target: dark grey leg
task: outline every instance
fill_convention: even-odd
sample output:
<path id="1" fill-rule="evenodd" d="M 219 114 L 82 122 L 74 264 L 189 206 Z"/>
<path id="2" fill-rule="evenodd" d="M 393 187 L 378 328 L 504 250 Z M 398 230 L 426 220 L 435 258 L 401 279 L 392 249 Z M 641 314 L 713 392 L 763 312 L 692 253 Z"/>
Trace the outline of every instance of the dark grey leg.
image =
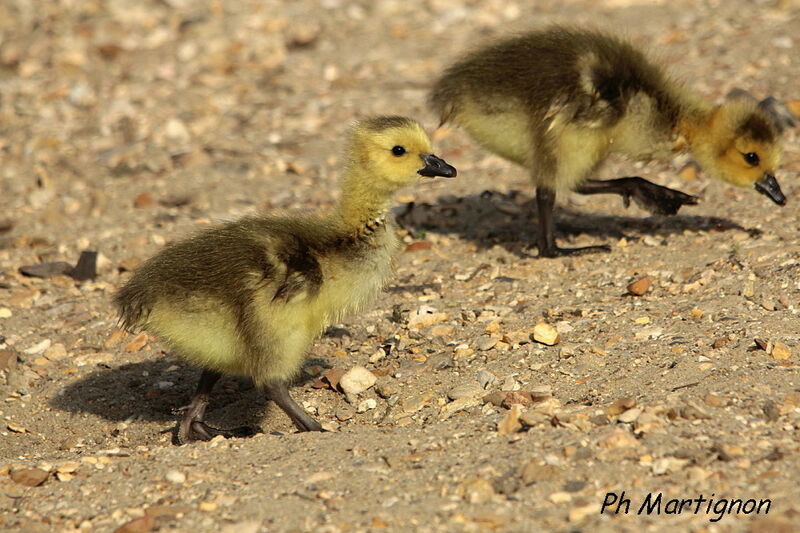
<path id="1" fill-rule="evenodd" d="M 675 215 L 683 205 L 694 205 L 698 203 L 697 197 L 675 190 L 655 184 L 640 177 L 625 177 L 611 180 L 587 180 L 575 191 L 582 194 L 617 194 L 622 196 L 625 207 L 630 206 L 630 200 L 633 199 L 637 205 L 653 214 L 666 215 Z"/>
<path id="2" fill-rule="evenodd" d="M 300 431 L 323 431 L 323 427 L 290 397 L 286 383 L 282 382 L 275 382 L 264 387 L 267 398 L 271 400 L 285 412 Z"/>
<path id="3" fill-rule="evenodd" d="M 538 233 L 538 242 L 539 256 L 544 257 L 556 257 L 566 255 L 575 255 L 603 251 L 610 251 L 610 247 L 606 245 L 601 245 L 572 248 L 561 248 L 556 245 L 555 240 L 555 229 L 553 213 L 556 193 L 548 188 L 541 187 L 537 187 L 536 192 L 536 198 L 539 222 Z"/>
<path id="4" fill-rule="evenodd" d="M 222 435 L 227 438 L 249 436 L 254 433 L 253 429 L 248 427 L 237 428 L 233 430 L 222 430 L 211 427 L 203 422 L 211 391 L 216 383 L 221 377 L 220 373 L 210 370 L 203 370 L 195 393 L 189 405 L 185 409 L 178 431 L 178 443 L 183 444 L 197 440 L 209 440 L 217 435 Z"/>
<path id="5" fill-rule="evenodd" d="M 178 433 L 178 443 L 183 444 L 195 440 L 209 440 L 212 436 L 205 431 L 203 427 L 203 420 L 206 408 L 208 404 L 210 394 L 214 386 L 221 376 L 218 372 L 207 370 L 203 370 L 195 392 L 190 403 L 185 409 L 184 414 L 180 423 Z"/>

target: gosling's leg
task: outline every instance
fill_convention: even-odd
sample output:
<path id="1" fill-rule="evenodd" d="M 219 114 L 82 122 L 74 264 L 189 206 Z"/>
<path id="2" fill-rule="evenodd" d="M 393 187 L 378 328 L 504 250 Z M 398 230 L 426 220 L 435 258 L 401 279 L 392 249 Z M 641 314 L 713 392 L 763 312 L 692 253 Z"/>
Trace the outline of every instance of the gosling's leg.
<path id="1" fill-rule="evenodd" d="M 572 255 L 589 253 L 602 251 L 606 252 L 610 251 L 609 245 L 600 245 L 572 248 L 561 248 L 556 245 L 555 240 L 555 230 L 553 213 L 556 193 L 552 190 L 544 187 L 537 187 L 536 192 L 536 198 L 539 222 L 538 233 L 538 242 L 539 256 L 544 257 L 556 257 L 566 255 Z"/>
<path id="2" fill-rule="evenodd" d="M 273 382 L 265 387 L 265 392 L 268 399 L 273 401 L 277 405 L 288 415 L 297 428 L 301 431 L 323 431 L 323 427 L 290 397 L 287 386 L 285 382 Z"/>
<path id="3" fill-rule="evenodd" d="M 655 184 L 640 177 L 624 177 L 610 180 L 589 180 L 583 183 L 576 191 L 582 194 L 617 194 L 623 197 L 624 206 L 629 207 L 631 198 L 642 208 L 653 214 L 664 215 L 675 215 L 683 205 L 695 205 L 699 202 L 697 197 L 672 189 Z"/>
<path id="4" fill-rule="evenodd" d="M 243 427 L 230 430 L 222 430 L 209 426 L 203 422 L 211 391 L 216 383 L 221 377 L 220 373 L 210 370 L 203 370 L 194 395 L 189 405 L 184 408 L 184 413 L 178 429 L 178 443 L 183 444 L 197 440 L 209 440 L 219 434 L 227 438 L 251 436 L 254 432 L 253 428 Z"/>

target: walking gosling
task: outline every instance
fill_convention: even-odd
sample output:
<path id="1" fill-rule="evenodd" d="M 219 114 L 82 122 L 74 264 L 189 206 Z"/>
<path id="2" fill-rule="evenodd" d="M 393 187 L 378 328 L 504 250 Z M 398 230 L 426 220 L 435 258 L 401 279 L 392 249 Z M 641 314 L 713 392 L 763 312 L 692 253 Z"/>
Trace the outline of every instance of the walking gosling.
<path id="1" fill-rule="evenodd" d="M 206 440 L 217 434 L 231 435 L 202 422 L 210 393 L 221 374 L 248 376 L 284 411 L 301 431 L 322 430 L 321 426 L 289 397 L 287 385 L 300 369 L 306 348 L 327 326 L 364 307 L 376 297 L 386 281 L 399 244 L 393 224 L 386 214 L 393 193 L 425 176 L 455 177 L 456 169 L 431 153 L 429 138 L 417 121 L 392 115 L 361 120 L 352 128 L 339 203 L 327 216 L 297 215 L 251 216 L 207 230 L 166 248 L 143 264 L 113 298 L 126 328 L 143 328 L 155 334 L 171 349 L 203 368 L 197 390 L 180 423 L 177 441 Z"/>
<path id="2" fill-rule="evenodd" d="M 553 209 L 556 193 L 572 190 L 585 194 L 613 193 L 622 195 L 627 207 L 631 198 L 644 208 L 656 214 L 675 214 L 683 204 L 696 204 L 697 198 L 650 182 L 636 176 L 604 181 L 586 179 L 610 153 L 621 153 L 638 160 L 666 159 L 676 152 L 688 149 L 697 162 L 713 177 L 738 186 L 755 188 L 781 206 L 787 202 L 774 175 L 780 159 L 777 134 L 769 117 L 753 99 L 734 98 L 716 107 L 676 83 L 629 43 L 601 33 L 556 27 L 512 38 L 473 52 L 449 67 L 431 91 L 430 103 L 443 122 L 454 122 L 487 149 L 528 169 L 535 188 L 539 219 L 538 244 L 540 256 L 551 257 L 569 253 L 609 249 L 606 245 L 571 249 L 555 246 Z"/>

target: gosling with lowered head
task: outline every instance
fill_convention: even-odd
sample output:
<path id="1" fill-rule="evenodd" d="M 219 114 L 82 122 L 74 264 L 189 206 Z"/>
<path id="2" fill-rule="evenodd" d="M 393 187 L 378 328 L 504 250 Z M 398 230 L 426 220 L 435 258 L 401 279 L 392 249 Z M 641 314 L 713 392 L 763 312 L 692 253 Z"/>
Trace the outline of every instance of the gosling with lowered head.
<path id="1" fill-rule="evenodd" d="M 352 128 L 338 205 L 324 216 L 293 214 L 248 217 L 215 227 L 168 247 L 144 263 L 114 297 L 125 328 L 141 328 L 156 334 L 166 346 L 203 368 L 197 390 L 178 427 L 178 441 L 206 440 L 217 434 L 230 435 L 203 422 L 211 390 L 223 373 L 250 377 L 286 413 L 300 431 L 322 430 L 321 425 L 290 398 L 287 386 L 301 367 L 306 348 L 327 326 L 364 307 L 376 297 L 390 274 L 392 261 L 400 245 L 387 209 L 393 193 L 425 176 L 455 177 L 456 169 L 431 153 L 430 140 L 418 122 L 402 117 L 393 116 L 363 119 Z"/>
<path id="2" fill-rule="evenodd" d="M 610 153 L 621 153 L 637 160 L 664 159 L 686 148 L 709 175 L 737 186 L 754 188 L 781 206 L 787 202 L 774 175 L 779 162 L 778 134 L 768 114 L 751 98 L 733 98 L 715 107 L 668 77 L 664 71 L 628 42 L 597 32 L 555 27 L 518 36 L 477 50 L 449 67 L 432 89 L 429 102 L 444 122 L 452 122 L 460 126 L 477 142 L 489 150 L 528 169 L 537 194 L 539 255 L 544 257 L 609 248 L 605 246 L 560 249 L 555 243 L 553 213 L 556 193 L 572 190 L 585 194 L 615 193 L 622 196 L 627 206 L 631 198 L 642 207 L 656 214 L 675 214 L 682 205 L 696 203 L 697 197 L 654 184 L 637 176 L 604 181 L 587 179 L 592 172 Z"/>

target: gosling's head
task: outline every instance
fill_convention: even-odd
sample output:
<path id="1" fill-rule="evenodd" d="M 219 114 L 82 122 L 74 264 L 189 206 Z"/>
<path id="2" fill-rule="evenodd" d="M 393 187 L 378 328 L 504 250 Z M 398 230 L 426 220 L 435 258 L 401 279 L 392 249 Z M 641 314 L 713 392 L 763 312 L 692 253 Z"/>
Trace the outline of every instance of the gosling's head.
<path id="1" fill-rule="evenodd" d="M 786 199 L 775 177 L 775 172 L 779 164 L 780 150 L 777 133 L 769 117 L 753 102 L 743 99 L 732 99 L 717 107 L 711 114 L 707 122 L 699 131 L 692 143 L 692 151 L 698 162 L 712 176 L 737 186 L 754 188 L 777 204 L 785 205 Z"/>
<path id="2" fill-rule="evenodd" d="M 456 169 L 432 153 L 430 140 L 420 124 L 411 119 L 397 116 L 384 116 L 364 119 L 356 123 L 352 129 L 349 153 L 350 174 L 369 180 L 372 188 L 387 192 L 392 192 L 400 188 L 417 182 L 421 176 L 432 177 L 440 176 L 450 178 L 456 176 Z"/>

